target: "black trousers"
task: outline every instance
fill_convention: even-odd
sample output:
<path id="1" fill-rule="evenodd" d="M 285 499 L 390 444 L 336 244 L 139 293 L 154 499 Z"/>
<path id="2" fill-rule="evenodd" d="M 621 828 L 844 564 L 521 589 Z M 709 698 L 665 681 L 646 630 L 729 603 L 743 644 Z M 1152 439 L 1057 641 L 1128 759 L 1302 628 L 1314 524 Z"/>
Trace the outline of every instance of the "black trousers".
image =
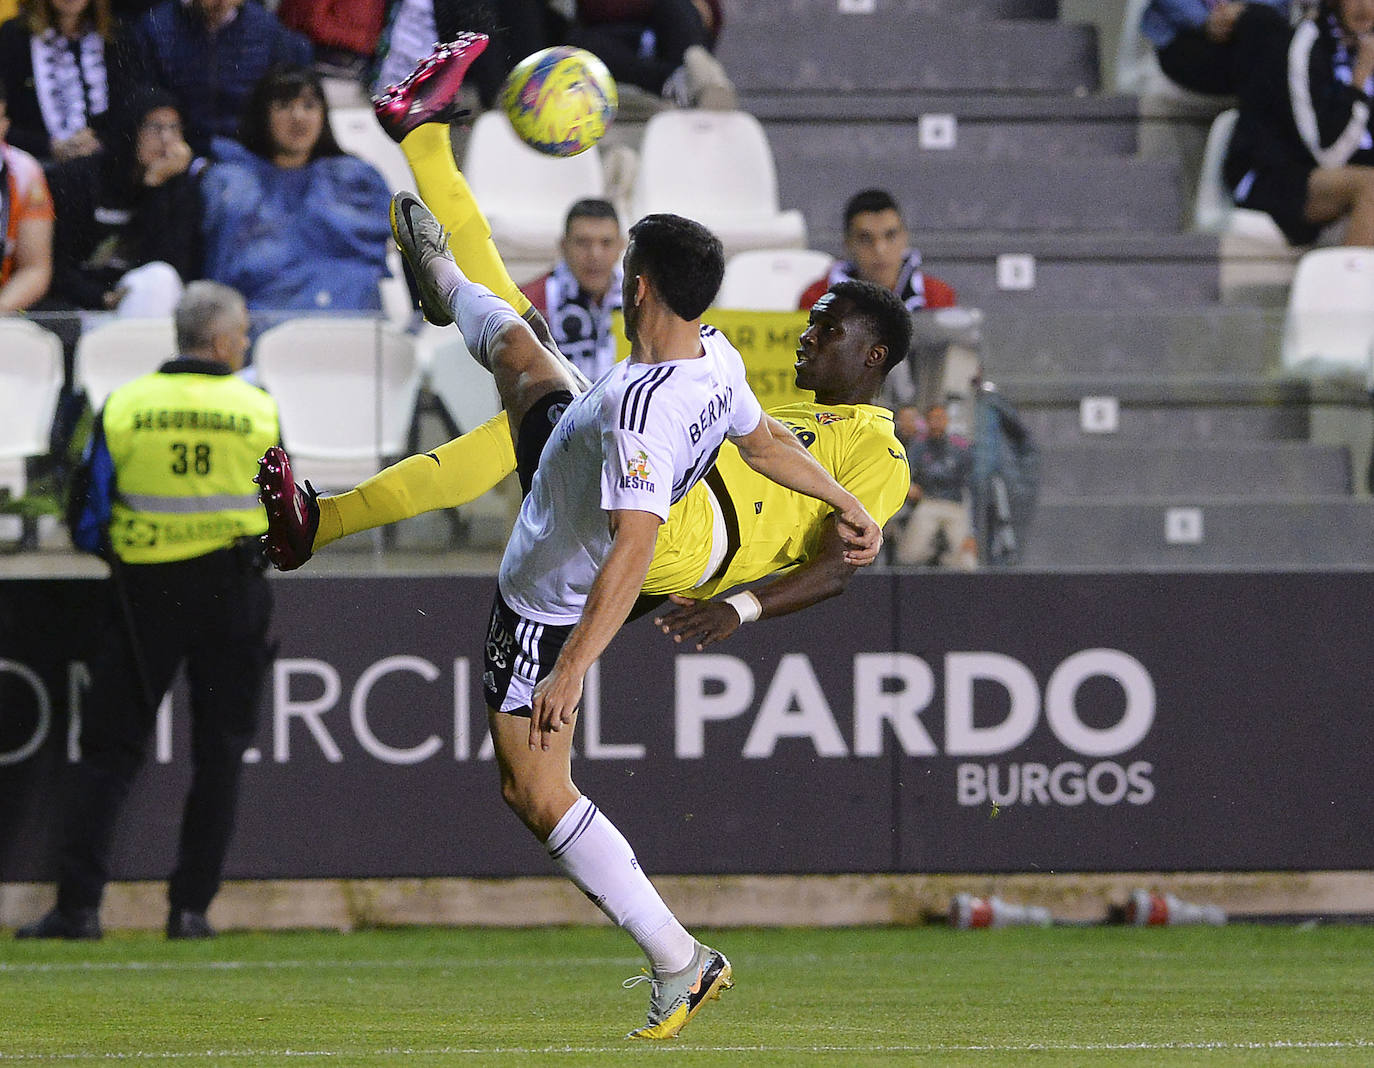
<path id="1" fill-rule="evenodd" d="M 156 706 L 182 664 L 186 664 L 191 700 L 192 779 L 183 811 L 177 864 L 167 892 L 172 908 L 204 912 L 220 886 L 223 863 L 233 831 L 243 754 L 256 732 L 262 683 L 271 654 L 267 641 L 272 599 L 266 578 L 245 552 L 226 550 L 171 564 L 120 565 L 111 583 L 113 621 L 108 639 L 92 664 L 92 682 L 80 732 L 82 758 L 72 769 L 65 796 L 58 904 L 63 910 L 98 907 L 109 874 L 109 855 L 118 816 L 145 755 L 155 722 Z"/>
<path id="2" fill-rule="evenodd" d="M 1224 44 L 1211 41 L 1201 29 L 1180 31 L 1173 41 L 1156 53 L 1162 72 L 1178 85 L 1195 92 L 1212 95 L 1241 94 L 1258 67 L 1267 74 L 1262 62 L 1275 44 L 1286 36 L 1289 25 L 1274 8 L 1248 3 L 1237 20 L 1231 39 Z"/>
<path id="3" fill-rule="evenodd" d="M 711 38 L 701 17 L 691 0 L 655 0 L 647 23 L 621 22 L 574 24 L 568 31 L 566 43 L 589 50 L 602 60 L 616 80 L 634 85 L 659 96 L 669 76 L 682 64 L 685 51 L 694 44 L 710 49 Z M 645 30 L 653 30 L 656 48 L 651 56 L 639 55 L 640 40 Z"/>

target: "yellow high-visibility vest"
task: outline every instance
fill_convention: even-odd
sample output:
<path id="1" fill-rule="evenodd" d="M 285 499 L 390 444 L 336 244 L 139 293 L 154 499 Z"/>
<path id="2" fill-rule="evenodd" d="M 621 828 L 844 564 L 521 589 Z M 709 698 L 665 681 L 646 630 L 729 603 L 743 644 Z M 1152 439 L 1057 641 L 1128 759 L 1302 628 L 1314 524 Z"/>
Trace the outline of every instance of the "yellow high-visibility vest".
<path id="1" fill-rule="evenodd" d="M 102 414 L 104 435 L 115 470 L 116 493 L 112 506 L 109 533 L 111 546 L 122 561 L 135 564 L 162 563 L 188 559 L 229 547 L 241 538 L 265 533 L 266 519 L 253 482 L 261 455 L 280 440 L 277 405 L 268 394 L 234 375 L 159 371 L 142 377 L 111 392 Z"/>

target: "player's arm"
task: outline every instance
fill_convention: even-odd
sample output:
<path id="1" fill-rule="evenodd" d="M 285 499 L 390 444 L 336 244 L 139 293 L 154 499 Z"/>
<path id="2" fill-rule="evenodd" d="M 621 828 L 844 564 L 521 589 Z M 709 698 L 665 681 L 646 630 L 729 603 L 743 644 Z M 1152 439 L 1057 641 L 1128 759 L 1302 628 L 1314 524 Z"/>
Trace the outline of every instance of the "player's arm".
<path id="1" fill-rule="evenodd" d="M 746 597 L 751 596 L 759 603 L 759 618 L 774 618 L 796 612 L 842 593 L 858 568 L 847 562 L 845 546 L 838 529 L 836 517 L 832 515 L 825 518 L 817 552 L 802 565 L 768 584 L 743 591 Z M 743 618 L 733 599 L 742 595 L 737 593 L 728 599 L 697 600 L 678 594 L 669 595 L 674 607 L 655 616 L 655 623 L 676 642 L 694 644 L 698 650 L 727 638 L 742 624 Z"/>
<path id="2" fill-rule="evenodd" d="M 757 427 L 748 434 L 732 438 L 746 463 L 753 469 L 785 487 L 821 500 L 835 508 L 839 514 L 838 532 L 845 545 L 845 560 L 856 566 L 865 566 L 875 559 L 882 543 L 881 529 L 857 498 L 837 481 L 778 420 L 765 412 Z"/>
<path id="3" fill-rule="evenodd" d="M 572 721 L 581 698 L 584 675 L 610 643 L 628 615 L 638 597 L 652 559 L 661 520 L 657 513 L 621 508 L 607 513 L 612 537 L 611 549 L 590 589 L 581 619 L 571 632 L 550 674 L 536 685 L 531 702 L 530 747 L 549 748 L 548 732 L 560 730 Z"/>

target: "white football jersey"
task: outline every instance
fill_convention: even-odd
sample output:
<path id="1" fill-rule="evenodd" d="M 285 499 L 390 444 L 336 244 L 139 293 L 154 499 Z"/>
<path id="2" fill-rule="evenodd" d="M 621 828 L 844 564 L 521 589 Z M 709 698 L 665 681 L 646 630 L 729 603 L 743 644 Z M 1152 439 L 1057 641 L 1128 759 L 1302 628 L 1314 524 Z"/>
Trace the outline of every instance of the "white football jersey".
<path id="1" fill-rule="evenodd" d="M 666 520 L 670 507 L 709 470 L 726 435 L 737 437 L 755 430 L 763 412 L 748 384 L 740 355 L 719 330 L 702 326 L 703 357 L 650 364 L 622 361 L 567 407 L 544 448 L 530 490 L 521 507 L 499 571 L 499 587 L 504 600 L 519 613 L 538 622 L 567 625 L 580 619 L 587 595 L 612 546 L 607 511 L 626 509 L 650 512 Z"/>

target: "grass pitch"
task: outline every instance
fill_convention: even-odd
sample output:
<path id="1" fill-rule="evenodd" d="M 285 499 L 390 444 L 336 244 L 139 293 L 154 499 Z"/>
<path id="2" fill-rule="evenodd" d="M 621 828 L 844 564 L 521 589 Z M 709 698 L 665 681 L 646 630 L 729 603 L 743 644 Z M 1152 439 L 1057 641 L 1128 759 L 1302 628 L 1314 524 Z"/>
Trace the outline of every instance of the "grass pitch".
<path id="1" fill-rule="evenodd" d="M 640 969 L 641 957 L 625 935 L 609 929 L 458 930 L 410 929 L 347 934 L 309 933 L 228 934 L 208 943 L 169 943 L 152 934 L 115 934 L 96 944 L 16 942 L 0 934 L 0 1064 L 143 1062 L 240 1065 L 318 1062 L 341 1065 L 492 1064 L 617 1065 L 669 1059 L 683 1065 L 912 1064 L 1374 1064 L 1374 927 L 1234 927 L 1145 930 L 1102 928 L 960 932 L 941 928 L 702 932 L 734 962 L 736 987 L 708 1005 L 675 1042 L 630 1043 L 620 1036 L 643 1020 L 648 988 L 620 989 L 620 981 Z"/>

